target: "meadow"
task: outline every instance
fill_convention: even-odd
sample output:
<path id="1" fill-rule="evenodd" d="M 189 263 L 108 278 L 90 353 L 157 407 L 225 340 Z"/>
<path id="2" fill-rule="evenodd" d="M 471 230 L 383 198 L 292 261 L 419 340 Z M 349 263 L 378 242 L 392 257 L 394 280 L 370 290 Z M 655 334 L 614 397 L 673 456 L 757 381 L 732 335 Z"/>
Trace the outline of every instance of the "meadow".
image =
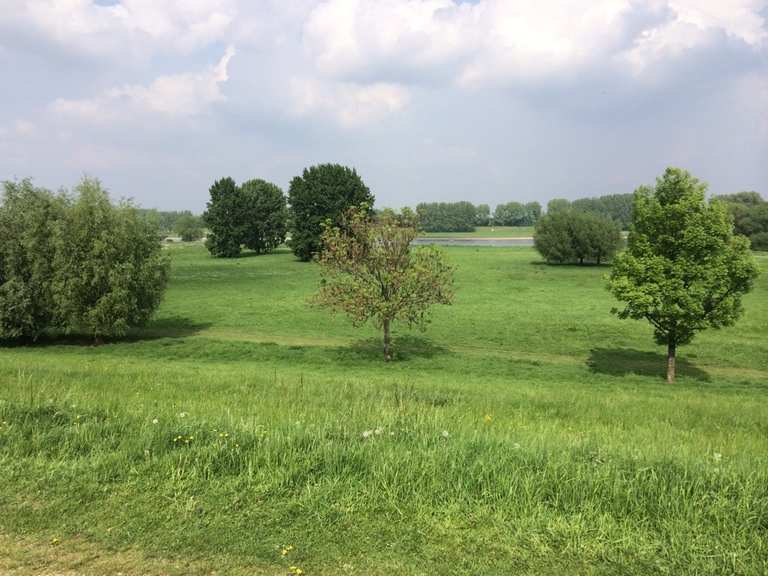
<path id="1" fill-rule="evenodd" d="M 358 328 L 307 303 L 319 280 L 315 264 L 298 263 L 289 252 L 227 260 L 211 258 L 200 244 L 172 245 L 172 278 L 164 304 L 150 325 L 121 341 L 93 347 L 76 337 L 0 349 L 0 574 L 58 573 L 189 574 L 554 574 L 766 574 L 768 563 L 768 274 L 745 299 L 746 314 L 735 327 L 703 333 L 680 351 L 678 384 L 664 382 L 664 357 L 646 324 L 619 320 L 609 313 L 615 303 L 605 288 L 606 266 L 548 266 L 529 248 L 453 247 L 445 250 L 456 271 L 456 297 L 453 306 L 436 308 L 427 333 L 411 332 L 395 324 L 396 362 L 384 363 L 376 328 Z M 768 256 L 757 256 L 763 270 L 768 269 Z"/>

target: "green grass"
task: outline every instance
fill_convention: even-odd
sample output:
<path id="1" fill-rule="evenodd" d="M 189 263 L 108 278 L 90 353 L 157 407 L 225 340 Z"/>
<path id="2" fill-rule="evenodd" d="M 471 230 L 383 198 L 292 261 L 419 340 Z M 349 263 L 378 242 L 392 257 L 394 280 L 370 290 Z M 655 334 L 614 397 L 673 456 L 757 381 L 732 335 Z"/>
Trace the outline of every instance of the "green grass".
<path id="1" fill-rule="evenodd" d="M 86 557 L 125 555 L 125 573 L 179 573 L 285 574 L 293 564 L 310 574 L 765 574 L 768 560 L 768 276 L 745 301 L 746 314 L 736 327 L 703 334 L 681 351 L 679 384 L 664 384 L 664 359 L 645 324 L 618 320 L 608 313 L 613 303 L 603 284 L 608 267 L 545 266 L 529 248 L 450 248 L 446 253 L 457 269 L 456 303 L 437 310 L 426 334 L 396 330 L 398 362 L 383 363 L 376 329 L 353 329 L 346 320 L 306 305 L 318 279 L 315 265 L 296 262 L 288 252 L 229 260 L 210 259 L 199 245 L 172 246 L 173 277 L 165 303 L 152 325 L 125 341 L 92 348 L 73 341 L 0 349 L 0 537 L 0 568 L 17 566 L 20 575 L 42 566 L 84 569 Z M 283 558 L 278 550 L 288 543 L 296 548 Z"/>
<path id="2" fill-rule="evenodd" d="M 476 227 L 475 232 L 458 232 L 454 233 L 448 232 L 427 232 L 420 234 L 421 237 L 442 238 L 533 238 L 534 226 L 501 226 L 489 227 Z"/>

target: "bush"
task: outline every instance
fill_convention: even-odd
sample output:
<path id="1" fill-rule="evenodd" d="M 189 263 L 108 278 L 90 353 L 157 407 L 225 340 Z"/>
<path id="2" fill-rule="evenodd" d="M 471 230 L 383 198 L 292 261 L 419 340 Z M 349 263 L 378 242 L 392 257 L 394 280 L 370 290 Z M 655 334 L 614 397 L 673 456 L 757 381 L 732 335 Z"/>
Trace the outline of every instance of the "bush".
<path id="1" fill-rule="evenodd" d="M 599 264 L 608 260 L 616 253 L 621 243 L 621 235 L 618 225 L 612 220 L 592 214 L 569 210 L 555 212 L 544 216 L 537 222 L 534 234 L 534 244 L 538 252 L 549 262 L 561 263 L 574 262 L 580 263 L 591 262 Z"/>
<path id="2" fill-rule="evenodd" d="M 329 223 L 335 225 L 339 224 L 344 213 L 351 207 L 366 205 L 370 208 L 374 205 L 374 197 L 355 170 L 338 164 L 323 164 L 305 169 L 301 176 L 294 177 L 289 187 L 290 239 L 288 243 L 296 256 L 303 261 L 309 261 L 321 248 L 321 236 L 324 224 Z"/>
<path id="3" fill-rule="evenodd" d="M 157 229 L 130 204 L 113 205 L 97 179 L 85 178 L 75 189 L 74 197 L 53 194 L 46 190 L 34 188 L 28 180 L 18 183 L 5 183 L 0 219 L 3 231 L 12 231 L 0 237 L 0 338 L 37 337 L 46 330 L 86 333 L 98 340 L 104 336 L 123 335 L 131 327 L 144 325 L 159 304 L 167 282 L 169 263 L 162 251 Z"/>
<path id="4" fill-rule="evenodd" d="M 469 232 L 474 231 L 477 217 L 477 209 L 469 202 L 464 201 L 452 203 L 421 203 L 417 205 L 416 212 L 418 216 L 420 229 L 427 232 Z"/>

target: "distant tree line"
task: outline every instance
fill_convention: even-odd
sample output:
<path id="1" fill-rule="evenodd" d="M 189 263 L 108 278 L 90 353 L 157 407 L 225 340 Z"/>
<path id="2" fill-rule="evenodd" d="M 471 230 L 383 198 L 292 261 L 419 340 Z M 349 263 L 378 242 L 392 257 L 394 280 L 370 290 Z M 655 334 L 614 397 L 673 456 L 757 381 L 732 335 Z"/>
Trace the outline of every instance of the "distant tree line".
<path id="1" fill-rule="evenodd" d="M 749 192 L 741 192 L 733 194 L 716 196 L 716 198 L 724 202 L 734 222 L 734 229 L 736 233 L 748 237 L 753 250 L 768 251 L 768 201 L 764 200 L 759 193 L 751 191 Z"/>
<path id="2" fill-rule="evenodd" d="M 75 188 L 72 194 L 51 192 L 34 186 L 30 180 L 4 183 L 0 209 L 0 339 L 37 338 L 46 332 L 88 334 L 97 342 L 103 337 L 124 335 L 130 327 L 143 326 L 160 303 L 168 279 L 169 262 L 162 250 L 157 229 L 128 202 L 113 204 L 97 179 L 85 178 Z"/>
<path id="3" fill-rule="evenodd" d="M 425 203 L 420 203 L 415 207 L 420 229 L 427 232 L 473 232 L 476 224 L 477 212 L 476 208 L 472 203 L 465 201 L 450 203 L 445 202 Z"/>
<path id="4" fill-rule="evenodd" d="M 548 204 L 546 213 L 551 214 L 567 210 L 592 214 L 612 220 L 618 224 L 622 230 L 627 230 L 632 222 L 633 193 L 627 194 L 614 194 L 597 197 L 582 198 L 572 201 L 560 198 L 553 199 Z"/>

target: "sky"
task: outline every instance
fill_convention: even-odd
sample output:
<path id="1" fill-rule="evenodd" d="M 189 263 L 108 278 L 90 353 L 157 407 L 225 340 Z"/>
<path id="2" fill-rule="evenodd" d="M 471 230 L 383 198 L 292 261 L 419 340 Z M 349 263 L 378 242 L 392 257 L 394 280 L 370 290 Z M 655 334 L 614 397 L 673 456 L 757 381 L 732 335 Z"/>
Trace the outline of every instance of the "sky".
<path id="1" fill-rule="evenodd" d="M 129 197 L 147 208 L 203 210 L 215 178 L 266 179 L 287 190 L 291 179 L 312 164 L 331 162 L 355 167 L 377 198 L 377 206 L 398 207 L 424 201 L 468 201 L 491 204 L 624 193 L 653 182 L 666 166 L 680 166 L 709 183 L 713 194 L 755 189 L 768 198 L 768 0 L 167 0 L 0 0 L 0 180 L 32 177 L 37 186 L 72 188 L 83 175 L 99 177 L 115 198 Z"/>

